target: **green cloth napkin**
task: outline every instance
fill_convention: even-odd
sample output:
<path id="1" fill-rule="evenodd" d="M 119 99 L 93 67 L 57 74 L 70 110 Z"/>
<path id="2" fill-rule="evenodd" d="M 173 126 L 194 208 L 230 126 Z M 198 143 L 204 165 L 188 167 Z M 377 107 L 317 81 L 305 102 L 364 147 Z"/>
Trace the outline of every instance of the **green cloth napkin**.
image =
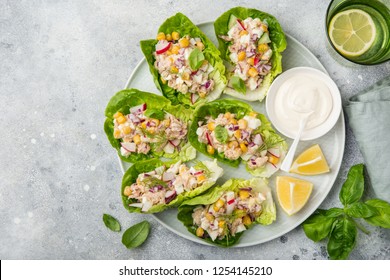
<path id="1" fill-rule="evenodd" d="M 350 98 L 349 103 L 345 108 L 347 114 L 349 118 L 349 123 L 353 131 L 363 156 L 365 160 L 365 164 L 371 181 L 372 187 L 377 197 L 390 202 L 390 77 L 387 77 L 368 89 Z"/>

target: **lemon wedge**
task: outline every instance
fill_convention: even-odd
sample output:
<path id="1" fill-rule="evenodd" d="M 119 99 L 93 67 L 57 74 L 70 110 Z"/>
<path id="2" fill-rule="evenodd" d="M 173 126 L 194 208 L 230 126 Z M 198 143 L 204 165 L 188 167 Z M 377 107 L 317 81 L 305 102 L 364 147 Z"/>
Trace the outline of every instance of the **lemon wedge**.
<path id="1" fill-rule="evenodd" d="M 324 155 L 319 145 L 317 144 L 302 152 L 304 153 L 299 155 L 292 165 L 290 172 L 302 175 L 316 175 L 326 173 L 330 171 L 328 164 Z"/>
<path id="2" fill-rule="evenodd" d="M 313 184 L 307 181 L 291 177 L 285 176 L 278 176 L 276 180 L 276 188 L 277 196 L 279 203 L 284 211 L 289 215 L 293 215 L 303 208 L 303 207 L 307 202 L 311 194 L 313 188 Z"/>
<path id="3" fill-rule="evenodd" d="M 328 34 L 335 48 L 343 55 L 352 57 L 364 54 L 371 46 L 375 40 L 377 30 L 374 22 L 371 16 L 365 11 L 358 9 L 350 9 L 338 13 L 333 17 L 329 25 Z"/>

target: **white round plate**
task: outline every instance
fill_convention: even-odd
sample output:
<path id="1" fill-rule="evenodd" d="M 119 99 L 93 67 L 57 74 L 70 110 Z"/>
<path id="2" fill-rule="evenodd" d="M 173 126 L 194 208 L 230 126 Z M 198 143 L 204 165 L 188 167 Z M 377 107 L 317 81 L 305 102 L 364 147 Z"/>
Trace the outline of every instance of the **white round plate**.
<path id="1" fill-rule="evenodd" d="M 305 129 L 302 134 L 300 140 L 304 141 L 317 139 L 330 131 L 339 119 L 342 108 L 340 92 L 336 84 L 328 75 L 321 71 L 311 67 L 295 67 L 281 73 L 273 82 L 267 94 L 266 103 L 266 109 L 269 119 L 276 129 L 286 136 L 293 139 L 296 137 L 297 131 L 293 132 L 284 124 L 279 121 L 276 115 L 274 104 L 275 104 L 275 99 L 279 89 L 283 84 L 285 82 L 295 75 L 305 75 L 316 79 L 324 83 L 329 89 L 332 100 L 332 110 L 326 120 L 320 125 L 310 129 Z M 276 109 L 282 109 L 281 107 Z"/>
<path id="2" fill-rule="evenodd" d="M 320 144 L 330 166 L 331 172 L 326 174 L 315 176 L 293 176 L 295 177 L 311 181 L 314 185 L 314 189 L 308 202 L 302 210 L 296 214 L 290 217 L 285 214 L 278 204 L 275 192 L 275 179 L 277 175 L 288 175 L 286 172 L 279 171 L 269 179 L 269 185 L 272 190 L 274 199 L 277 209 L 277 218 L 275 222 L 268 226 L 257 225 L 244 233 L 239 242 L 235 247 L 245 247 L 263 243 L 278 237 L 290 231 L 301 224 L 305 220 L 315 211 L 326 197 L 333 185 L 338 173 L 341 163 L 344 150 L 345 138 L 345 127 L 343 114 L 341 114 L 339 119 L 333 129 L 325 135 L 314 142 L 310 141 L 304 142 L 298 147 L 297 154 L 315 144 Z M 295 67 L 302 66 L 306 66 L 315 68 L 326 73 L 325 69 L 314 55 L 305 47 L 295 39 L 290 36 L 286 35 L 288 44 L 287 48 L 283 53 L 283 69 L 286 70 Z M 133 88 L 162 95 L 156 88 L 149 70 L 146 60 L 144 58 L 134 70 L 127 83 L 125 88 Z M 177 209 L 171 209 L 164 212 L 154 215 L 157 221 L 170 230 L 180 236 L 195 242 L 211 246 L 211 244 L 207 243 L 191 234 L 176 217 L 177 213 Z M 247 179 L 251 178 L 242 163 L 239 168 L 234 168 L 230 166 L 219 163 L 224 169 L 224 174 L 217 183 L 220 185 L 231 178 L 240 178 Z M 198 25 L 200 28 L 215 44 L 218 44 L 214 33 L 213 22 L 209 22 Z M 264 102 L 248 102 L 256 111 L 266 114 Z M 120 161 L 120 164 L 123 171 L 127 169 L 131 164 Z M 202 154 L 198 153 L 197 160 L 207 160 L 209 158 Z M 286 139 L 289 145 L 291 141 Z"/>

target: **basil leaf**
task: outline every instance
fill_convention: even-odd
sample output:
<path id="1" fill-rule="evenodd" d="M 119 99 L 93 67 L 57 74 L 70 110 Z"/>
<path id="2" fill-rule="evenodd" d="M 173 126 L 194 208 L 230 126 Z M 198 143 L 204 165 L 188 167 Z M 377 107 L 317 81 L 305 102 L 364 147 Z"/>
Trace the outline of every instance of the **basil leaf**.
<path id="1" fill-rule="evenodd" d="M 144 242 L 147 238 L 150 230 L 150 225 L 148 221 L 143 221 L 127 229 L 124 233 L 122 237 L 122 243 L 129 249 L 137 247 L 144 243 Z"/>
<path id="2" fill-rule="evenodd" d="M 365 202 L 365 204 L 375 208 L 379 213 L 378 215 L 367 218 L 365 218 L 366 221 L 372 225 L 381 227 L 389 229 L 390 227 L 390 204 L 387 202 L 383 200 L 377 199 L 372 199 Z"/>
<path id="3" fill-rule="evenodd" d="M 198 70 L 202 65 L 205 58 L 202 52 L 197 48 L 196 48 L 190 53 L 189 58 L 189 63 L 192 70 Z"/>
<path id="4" fill-rule="evenodd" d="M 226 128 L 220 125 L 216 126 L 214 131 L 216 139 L 220 142 L 225 144 L 228 139 L 228 133 Z"/>
<path id="5" fill-rule="evenodd" d="M 230 80 L 231 84 L 231 85 L 236 91 L 241 93 L 246 94 L 246 90 L 247 90 L 245 83 L 242 79 L 237 76 L 232 76 Z"/>
<path id="6" fill-rule="evenodd" d="M 353 220 L 351 220 L 347 217 L 343 217 L 338 219 L 334 222 L 332 232 L 331 230 L 330 237 L 328 242 L 327 249 L 328 253 L 331 259 L 336 259 L 338 260 L 343 259 L 347 259 L 350 253 L 353 249 L 355 247 L 357 234 L 357 229 L 356 225 Z"/>
<path id="7" fill-rule="evenodd" d="M 353 203 L 358 201 L 362 196 L 364 189 L 363 164 L 357 164 L 359 165 L 352 166 L 348 173 L 347 179 L 343 185 L 340 192 L 339 197 L 340 200 L 344 206 L 346 206 Z"/>
<path id="8" fill-rule="evenodd" d="M 103 221 L 106 227 L 115 232 L 120 232 L 121 228 L 120 224 L 117 219 L 112 216 L 108 214 L 103 214 Z"/>
<path id="9" fill-rule="evenodd" d="M 336 218 L 344 214 L 344 210 L 340 208 L 333 208 L 326 210 L 325 215 L 328 217 Z"/>
<path id="10" fill-rule="evenodd" d="M 379 215 L 379 211 L 377 211 L 375 207 L 368 205 L 362 202 L 357 202 L 350 205 L 345 208 L 345 213 L 351 217 L 356 218 L 368 218 L 377 215 Z"/>
<path id="11" fill-rule="evenodd" d="M 324 210 L 318 209 L 315 213 L 310 216 L 303 224 L 303 228 L 305 233 L 307 237 L 316 242 L 320 241 L 328 236 L 332 228 L 333 222 L 334 224 L 335 219 L 334 217 L 330 217 L 326 215 L 327 210 Z"/>
<path id="12" fill-rule="evenodd" d="M 165 114 L 165 112 L 161 110 L 158 109 L 154 109 L 150 108 L 152 109 L 147 109 L 144 114 L 145 114 L 145 116 L 156 119 L 160 120 L 164 120 Z"/>

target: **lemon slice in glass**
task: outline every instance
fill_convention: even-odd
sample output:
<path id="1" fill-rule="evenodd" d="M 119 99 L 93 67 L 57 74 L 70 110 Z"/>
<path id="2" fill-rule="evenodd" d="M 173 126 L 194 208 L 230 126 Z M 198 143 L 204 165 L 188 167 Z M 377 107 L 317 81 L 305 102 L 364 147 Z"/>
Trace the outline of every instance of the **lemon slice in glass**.
<path id="1" fill-rule="evenodd" d="M 290 172 L 302 175 L 316 175 L 326 173 L 330 171 L 328 164 L 324 155 L 319 145 L 317 144 L 305 150 L 302 154 L 301 153 L 293 163 Z"/>
<path id="2" fill-rule="evenodd" d="M 309 198 L 313 188 L 313 184 L 307 181 L 291 177 L 285 176 L 278 176 L 276 180 L 276 190 L 279 203 L 284 211 L 289 215 L 292 215 L 298 212 L 307 202 Z"/>
<path id="3" fill-rule="evenodd" d="M 346 56 L 359 56 L 365 53 L 371 46 L 375 40 L 377 30 L 376 29 L 375 24 L 371 16 L 365 11 L 358 9 L 350 9 L 336 14 L 332 19 L 329 25 L 328 34 L 335 48 L 342 54 Z"/>

